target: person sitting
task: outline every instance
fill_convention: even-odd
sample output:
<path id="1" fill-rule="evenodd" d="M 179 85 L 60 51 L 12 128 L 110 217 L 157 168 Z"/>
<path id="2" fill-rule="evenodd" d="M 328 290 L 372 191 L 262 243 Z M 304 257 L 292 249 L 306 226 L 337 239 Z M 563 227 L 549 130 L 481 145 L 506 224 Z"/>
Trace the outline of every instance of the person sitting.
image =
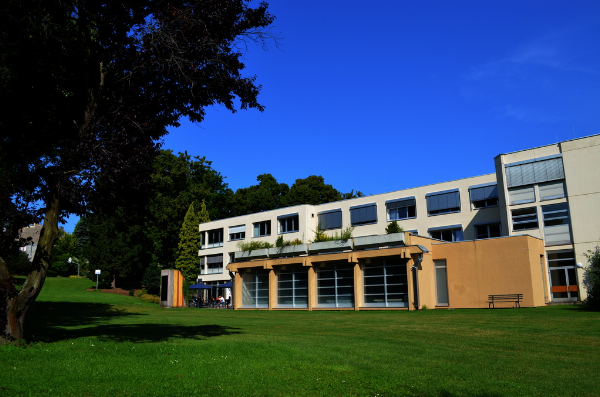
<path id="1" fill-rule="evenodd" d="M 222 304 L 223 306 L 225 305 L 225 301 L 223 297 L 221 296 L 219 296 L 218 299 L 219 308 L 221 308 Z"/>

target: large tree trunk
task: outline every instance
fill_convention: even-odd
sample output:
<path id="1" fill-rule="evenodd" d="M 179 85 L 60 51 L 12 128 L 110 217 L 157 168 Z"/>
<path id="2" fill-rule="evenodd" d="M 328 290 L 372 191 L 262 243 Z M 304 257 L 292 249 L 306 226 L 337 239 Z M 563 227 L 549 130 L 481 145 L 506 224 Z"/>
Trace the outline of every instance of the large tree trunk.
<path id="1" fill-rule="evenodd" d="M 27 311 L 35 301 L 43 286 L 50 263 L 51 252 L 58 235 L 58 219 L 60 208 L 60 201 L 56 195 L 52 195 L 46 204 L 46 209 L 44 221 L 35 255 L 33 259 L 30 271 L 23 285 L 19 291 L 15 290 L 14 282 L 3 259 L 0 257 L 0 345 L 12 343 L 19 344 L 24 340 L 24 328 Z"/>

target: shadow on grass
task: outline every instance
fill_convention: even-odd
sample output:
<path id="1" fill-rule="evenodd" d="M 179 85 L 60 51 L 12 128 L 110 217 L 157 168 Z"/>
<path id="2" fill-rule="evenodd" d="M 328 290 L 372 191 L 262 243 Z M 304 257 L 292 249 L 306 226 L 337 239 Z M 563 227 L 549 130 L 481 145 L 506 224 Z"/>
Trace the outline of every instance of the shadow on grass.
<path id="1" fill-rule="evenodd" d="M 96 337 L 101 340 L 123 342 L 157 342 L 164 341 L 174 338 L 181 338 L 201 340 L 217 336 L 238 334 L 240 329 L 218 325 L 189 325 L 145 323 L 136 323 L 146 314 L 133 313 L 117 309 L 113 305 L 102 303 L 74 302 L 36 302 L 30 310 L 27 316 L 26 333 L 28 342 L 51 342 L 86 337 Z M 106 324 L 106 321 L 120 317 L 138 317 L 131 320 L 136 324 Z M 65 327 L 80 327 L 70 329 Z"/>
<path id="2" fill-rule="evenodd" d="M 468 396 L 473 397 L 500 397 L 501 395 L 497 393 L 480 392 L 480 393 L 471 394 L 467 394 Z M 452 397 L 463 396 L 466 395 L 462 393 L 460 394 L 456 394 L 446 390 L 442 390 L 438 393 L 440 397 Z"/>

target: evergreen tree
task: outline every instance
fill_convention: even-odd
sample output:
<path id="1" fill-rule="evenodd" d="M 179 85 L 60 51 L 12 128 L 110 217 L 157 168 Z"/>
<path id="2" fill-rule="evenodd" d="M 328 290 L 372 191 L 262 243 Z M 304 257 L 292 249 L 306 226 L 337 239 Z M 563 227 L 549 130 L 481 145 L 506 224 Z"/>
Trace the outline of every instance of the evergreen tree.
<path id="1" fill-rule="evenodd" d="M 208 211 L 206 207 L 205 200 L 202 200 L 201 208 L 199 212 L 198 213 L 198 222 L 201 223 L 210 222 L 209 215 Z"/>
<path id="2" fill-rule="evenodd" d="M 404 232 L 404 229 L 398 224 L 396 220 L 394 220 L 394 221 L 388 224 L 385 230 L 386 232 L 386 234 L 391 234 L 400 233 Z"/>
<path id="3" fill-rule="evenodd" d="M 179 235 L 179 241 L 175 268 L 180 271 L 185 278 L 190 281 L 196 280 L 199 268 L 199 264 L 198 251 L 200 247 L 199 219 L 194 209 L 194 203 L 192 202 L 189 207 L 184 219 Z M 206 210 L 205 205 L 202 210 Z"/>

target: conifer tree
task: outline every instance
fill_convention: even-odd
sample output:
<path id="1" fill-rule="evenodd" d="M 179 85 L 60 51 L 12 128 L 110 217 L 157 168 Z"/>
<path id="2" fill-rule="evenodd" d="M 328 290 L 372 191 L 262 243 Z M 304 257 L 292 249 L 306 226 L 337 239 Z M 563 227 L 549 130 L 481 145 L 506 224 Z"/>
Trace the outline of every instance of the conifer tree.
<path id="1" fill-rule="evenodd" d="M 178 246 L 177 259 L 176 258 L 175 268 L 180 271 L 185 278 L 191 282 L 196 280 L 199 270 L 199 262 L 198 251 L 200 247 L 199 218 L 194 209 L 194 203 L 192 202 L 189 207 L 184 219 L 179 235 L 180 239 Z M 202 209 L 206 210 L 205 205 Z"/>
<path id="2" fill-rule="evenodd" d="M 200 211 L 198 213 L 198 219 L 199 223 L 201 223 L 210 222 L 209 215 L 209 213 L 206 207 L 205 201 L 203 198 Z"/>

